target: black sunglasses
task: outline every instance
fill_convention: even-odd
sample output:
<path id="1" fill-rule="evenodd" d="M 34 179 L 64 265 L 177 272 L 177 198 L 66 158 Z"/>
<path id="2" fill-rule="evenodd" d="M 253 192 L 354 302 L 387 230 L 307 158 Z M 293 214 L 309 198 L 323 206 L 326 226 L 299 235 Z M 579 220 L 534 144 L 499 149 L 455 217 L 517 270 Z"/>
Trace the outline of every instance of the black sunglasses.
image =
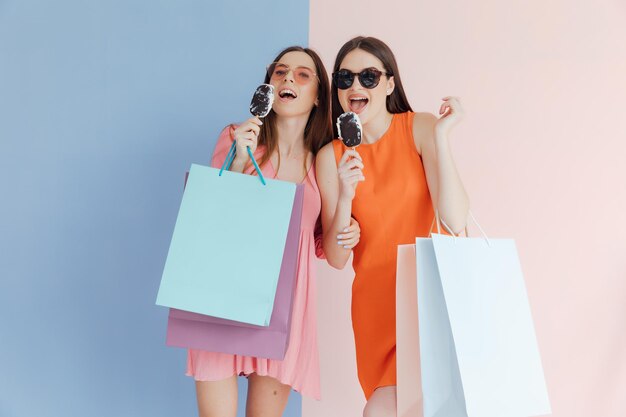
<path id="1" fill-rule="evenodd" d="M 350 88 L 354 81 L 354 77 L 358 75 L 359 81 L 362 86 L 367 89 L 371 89 L 376 87 L 379 84 L 381 76 L 384 75 L 388 77 L 392 76 L 392 74 L 381 71 L 375 68 L 367 68 L 358 73 L 354 73 L 346 69 L 341 69 L 332 74 L 333 81 L 337 88 L 344 90 Z"/>

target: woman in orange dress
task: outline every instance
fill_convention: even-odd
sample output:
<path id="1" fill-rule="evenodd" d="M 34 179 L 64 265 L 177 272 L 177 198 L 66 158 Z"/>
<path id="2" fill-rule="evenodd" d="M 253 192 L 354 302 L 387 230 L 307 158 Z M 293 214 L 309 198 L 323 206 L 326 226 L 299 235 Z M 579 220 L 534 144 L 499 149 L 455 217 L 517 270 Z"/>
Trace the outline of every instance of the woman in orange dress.
<path id="1" fill-rule="evenodd" d="M 460 232 L 465 227 L 469 204 L 468 199 L 452 158 L 448 142 L 449 130 L 461 119 L 462 111 L 458 98 L 452 97 L 444 98 L 437 118 L 434 114 L 413 112 L 405 95 L 394 55 L 387 45 L 375 38 L 357 37 L 346 43 L 338 53 L 333 70 L 332 101 L 333 120 L 347 110 L 358 114 L 363 128 L 362 143 L 357 149 L 348 148 L 339 140 L 334 140 L 320 150 L 316 161 L 317 175 L 322 201 L 323 248 L 328 261 L 334 268 L 344 268 L 351 252 L 336 241 L 342 238 L 341 231 L 350 224 L 351 215 L 361 226 L 360 242 L 354 249 L 353 265 L 356 275 L 352 288 L 352 318 L 357 358 L 358 377 L 367 400 L 363 415 L 369 417 L 396 417 L 396 364 L 395 289 L 397 245 L 415 243 L 415 237 L 427 237 L 437 208 L 441 217 L 454 232 Z"/>

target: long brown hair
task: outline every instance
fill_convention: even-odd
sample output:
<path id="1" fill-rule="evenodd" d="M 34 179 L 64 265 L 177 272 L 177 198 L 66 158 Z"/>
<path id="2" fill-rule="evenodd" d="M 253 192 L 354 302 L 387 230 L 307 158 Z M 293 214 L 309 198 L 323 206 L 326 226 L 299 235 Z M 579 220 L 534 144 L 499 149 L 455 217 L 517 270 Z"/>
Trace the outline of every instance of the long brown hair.
<path id="1" fill-rule="evenodd" d="M 337 72 L 340 68 L 342 62 L 348 53 L 356 49 L 360 49 L 373 55 L 381 61 L 388 76 L 394 76 L 395 86 L 394 90 L 386 99 L 386 108 L 391 114 L 407 112 L 412 110 L 407 98 L 402 84 L 396 59 L 390 48 L 382 41 L 373 37 L 368 37 L 358 36 L 345 43 L 339 51 L 336 57 L 333 69 L 333 73 Z M 338 98 L 338 89 L 334 82 L 331 87 L 332 103 L 332 121 L 336 120 L 343 112 L 341 105 Z M 332 123 L 333 129 L 334 137 L 338 136 L 336 124 Z"/>
<path id="2" fill-rule="evenodd" d="M 311 49 L 298 46 L 291 46 L 280 52 L 272 62 L 277 62 L 286 54 L 290 52 L 304 52 L 312 58 L 315 64 L 315 71 L 319 77 L 318 92 L 318 103 L 311 111 L 304 132 L 304 147 L 315 156 L 324 145 L 332 140 L 332 131 L 330 115 L 330 88 L 328 76 L 325 68 L 318 54 Z M 265 117 L 261 126 L 258 141 L 258 146 L 265 146 L 265 151 L 259 162 L 260 167 L 266 163 L 270 158 L 274 151 L 278 150 L 278 143 L 276 133 L 276 114 L 272 109 L 269 114 Z M 264 83 L 270 83 L 270 76 L 266 73 Z M 280 164 L 280 153 L 278 153 L 279 165 L 275 170 L 278 171 Z M 306 172 L 306 157 L 304 163 Z"/>

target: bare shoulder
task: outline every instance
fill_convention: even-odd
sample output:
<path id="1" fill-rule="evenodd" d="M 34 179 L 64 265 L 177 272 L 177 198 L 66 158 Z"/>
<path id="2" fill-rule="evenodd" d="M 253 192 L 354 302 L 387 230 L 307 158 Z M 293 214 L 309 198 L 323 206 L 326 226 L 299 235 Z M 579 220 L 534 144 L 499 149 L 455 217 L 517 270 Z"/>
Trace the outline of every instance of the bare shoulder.
<path id="1" fill-rule="evenodd" d="M 434 135 L 434 127 L 438 120 L 438 119 L 434 114 L 427 112 L 417 112 L 414 114 L 413 125 L 413 135 L 416 147 L 421 156 L 422 153 L 422 149 L 426 146 L 430 145 L 433 141 Z"/>
<path id="2" fill-rule="evenodd" d="M 321 148 L 316 157 L 316 176 L 321 195 L 324 196 L 323 201 L 329 201 L 329 195 L 328 193 L 335 189 L 338 189 L 338 171 L 332 141 Z"/>
<path id="3" fill-rule="evenodd" d="M 316 169 L 318 170 L 323 169 L 321 170 L 326 170 L 332 167 L 336 167 L 335 155 L 334 152 L 333 143 L 332 141 L 322 147 L 317 154 L 316 159 Z"/>

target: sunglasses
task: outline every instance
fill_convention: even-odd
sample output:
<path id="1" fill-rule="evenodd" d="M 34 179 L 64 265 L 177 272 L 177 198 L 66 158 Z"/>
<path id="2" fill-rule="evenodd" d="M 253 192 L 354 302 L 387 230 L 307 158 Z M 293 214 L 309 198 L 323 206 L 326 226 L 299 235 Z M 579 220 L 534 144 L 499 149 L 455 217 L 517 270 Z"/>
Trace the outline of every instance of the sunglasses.
<path id="1" fill-rule="evenodd" d="M 292 68 L 285 64 L 275 62 L 267 66 L 267 73 L 270 81 L 278 81 L 284 79 L 290 71 L 293 71 L 293 76 L 296 83 L 300 85 L 306 85 L 318 76 L 313 70 L 305 66 L 300 66 Z"/>
<path id="2" fill-rule="evenodd" d="M 381 76 L 384 75 L 390 77 L 392 74 L 381 71 L 375 68 L 366 68 L 358 73 L 354 73 L 346 69 L 341 69 L 331 75 L 334 83 L 339 89 L 344 90 L 350 88 L 354 81 L 355 76 L 358 76 L 359 82 L 365 89 L 373 89 L 379 84 Z"/>

